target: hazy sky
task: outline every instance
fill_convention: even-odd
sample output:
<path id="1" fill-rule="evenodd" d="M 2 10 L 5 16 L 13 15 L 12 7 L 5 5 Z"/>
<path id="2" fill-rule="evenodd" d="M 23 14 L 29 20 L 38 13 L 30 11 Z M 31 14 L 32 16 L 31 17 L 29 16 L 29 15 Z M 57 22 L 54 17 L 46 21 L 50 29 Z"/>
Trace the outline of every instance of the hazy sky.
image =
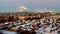
<path id="1" fill-rule="evenodd" d="M 57 10 L 60 10 L 60 0 L 0 0 L 0 10 L 5 10 L 10 9 L 14 9 L 21 5 L 25 6 L 31 9 L 40 8 L 50 8 L 48 9 L 53 8 Z"/>

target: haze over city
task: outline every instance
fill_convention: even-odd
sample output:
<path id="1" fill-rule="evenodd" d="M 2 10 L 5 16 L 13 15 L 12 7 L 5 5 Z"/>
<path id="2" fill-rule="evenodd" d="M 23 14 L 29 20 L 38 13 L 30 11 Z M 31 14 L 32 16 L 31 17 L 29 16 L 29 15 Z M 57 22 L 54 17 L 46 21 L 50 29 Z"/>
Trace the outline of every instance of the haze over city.
<path id="1" fill-rule="evenodd" d="M 14 10 L 18 8 L 20 6 L 24 6 L 32 10 L 39 9 L 44 9 L 44 8 L 58 10 L 56 11 L 60 11 L 60 0 L 0 0 L 0 12 L 6 12 L 6 10 Z"/>

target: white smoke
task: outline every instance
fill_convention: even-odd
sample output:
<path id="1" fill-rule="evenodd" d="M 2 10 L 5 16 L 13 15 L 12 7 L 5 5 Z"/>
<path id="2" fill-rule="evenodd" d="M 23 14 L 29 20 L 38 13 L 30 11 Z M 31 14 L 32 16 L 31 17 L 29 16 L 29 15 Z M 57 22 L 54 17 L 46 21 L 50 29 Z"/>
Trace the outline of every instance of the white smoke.
<path id="1" fill-rule="evenodd" d="M 31 12 L 40 13 L 51 12 L 57 12 L 55 10 L 47 9 L 48 8 L 40 9 L 36 9 L 33 11 L 26 7 L 21 5 L 21 6 L 18 7 L 14 10 L 7 10 L 7 14 L 9 11 L 10 13 L 21 12 L 29 12 L 27 11 Z"/>
<path id="2" fill-rule="evenodd" d="M 29 9 L 24 6 L 20 6 L 16 9 L 19 11 L 24 11 Z"/>

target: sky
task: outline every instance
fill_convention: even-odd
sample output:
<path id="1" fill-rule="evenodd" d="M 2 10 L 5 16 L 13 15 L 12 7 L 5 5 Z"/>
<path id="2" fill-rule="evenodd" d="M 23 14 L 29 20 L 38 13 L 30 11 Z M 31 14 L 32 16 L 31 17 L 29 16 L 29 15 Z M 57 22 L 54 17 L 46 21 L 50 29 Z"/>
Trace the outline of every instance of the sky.
<path id="1" fill-rule="evenodd" d="M 15 9 L 20 6 L 22 5 L 23 6 L 27 7 L 31 9 L 39 9 L 43 8 L 52 9 L 52 8 L 56 10 L 60 11 L 60 0 L 0 0 L 0 12 L 5 12 L 2 10 L 8 10 Z"/>

